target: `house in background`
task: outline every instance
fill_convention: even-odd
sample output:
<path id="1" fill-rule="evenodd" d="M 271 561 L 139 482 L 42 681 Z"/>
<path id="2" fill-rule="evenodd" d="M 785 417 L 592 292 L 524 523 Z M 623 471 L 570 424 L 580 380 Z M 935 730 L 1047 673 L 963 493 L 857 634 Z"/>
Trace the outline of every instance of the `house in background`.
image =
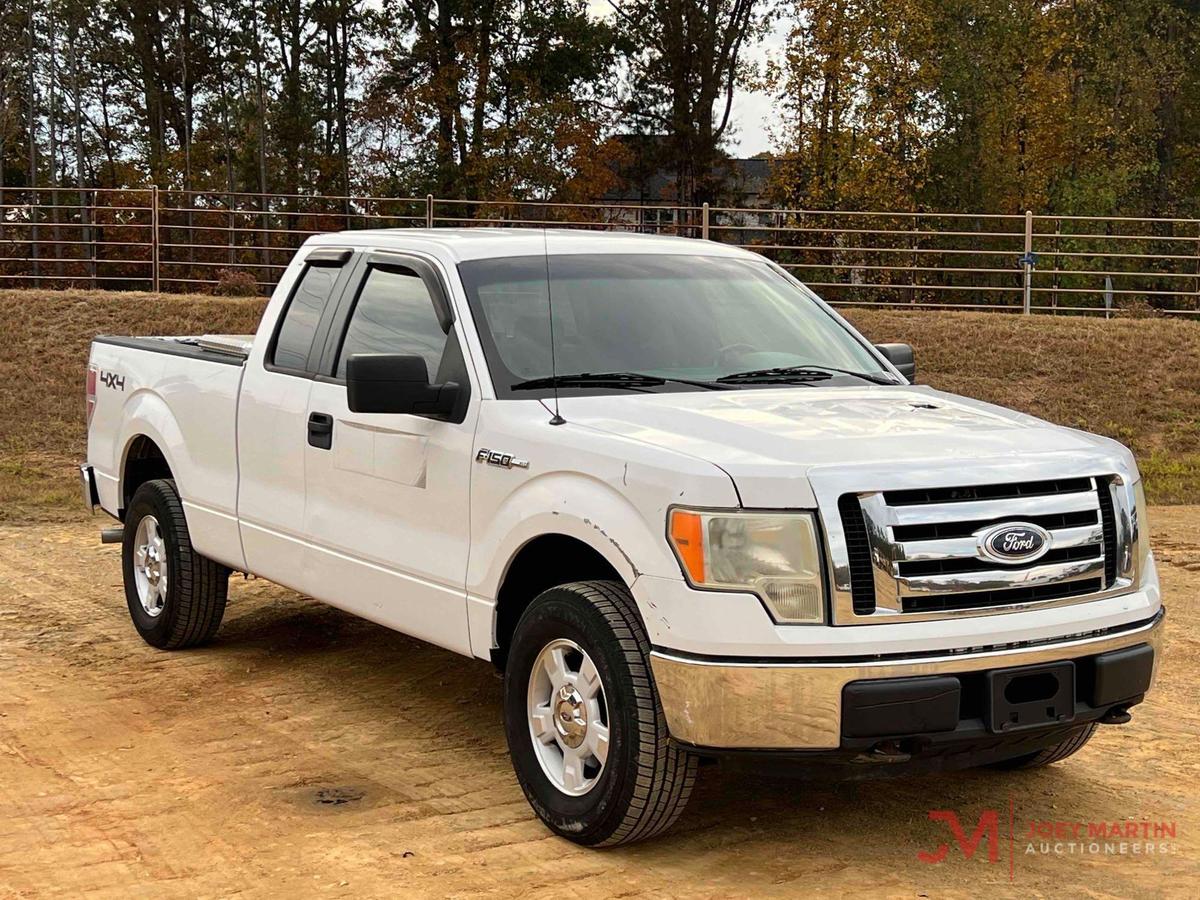
<path id="1" fill-rule="evenodd" d="M 610 215 L 610 221 L 648 232 L 682 233 L 700 235 L 700 212 L 694 208 L 676 206 L 678 194 L 675 174 L 665 162 L 665 135 L 617 135 L 626 150 L 626 160 L 617 167 L 618 185 L 599 197 L 596 202 L 615 205 Z M 718 201 L 711 204 L 713 209 L 730 211 L 718 213 L 723 224 L 761 224 L 756 214 L 741 212 L 762 208 L 771 173 L 772 158 L 726 158 L 714 167 L 714 179 L 719 185 Z"/>

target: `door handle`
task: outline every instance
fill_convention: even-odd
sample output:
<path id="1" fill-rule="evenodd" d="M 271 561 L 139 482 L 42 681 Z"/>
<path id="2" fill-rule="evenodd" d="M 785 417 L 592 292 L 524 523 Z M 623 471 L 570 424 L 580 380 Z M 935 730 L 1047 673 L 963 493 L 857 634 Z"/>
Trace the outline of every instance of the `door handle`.
<path id="1" fill-rule="evenodd" d="M 308 444 L 316 448 L 327 450 L 331 449 L 333 434 L 333 416 L 326 413 L 315 412 L 310 414 L 308 421 Z"/>

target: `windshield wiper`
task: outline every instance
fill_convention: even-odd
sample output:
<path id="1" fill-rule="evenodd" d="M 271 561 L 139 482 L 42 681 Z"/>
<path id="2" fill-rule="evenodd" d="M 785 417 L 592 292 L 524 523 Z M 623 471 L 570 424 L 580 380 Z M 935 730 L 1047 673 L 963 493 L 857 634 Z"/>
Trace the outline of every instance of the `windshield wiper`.
<path id="1" fill-rule="evenodd" d="M 887 377 L 814 364 L 796 366 L 768 368 L 730 374 L 716 379 L 717 382 L 730 384 L 743 383 L 762 383 L 805 384 L 827 380 L 838 374 L 852 376 L 875 384 L 886 385 L 894 385 L 898 383 Z"/>
<path id="2" fill-rule="evenodd" d="M 809 364 L 808 368 L 823 370 L 828 372 L 851 376 L 859 378 L 875 384 L 884 385 L 895 385 L 900 383 L 893 380 L 888 374 L 881 374 L 867 373 L 851 370 L 825 366 L 821 365 Z"/>
<path id="3" fill-rule="evenodd" d="M 729 388 L 724 384 L 713 382 L 660 376 L 634 372 L 610 372 L 606 373 L 580 373 L 537 378 L 520 382 L 511 386 L 511 390 L 530 390 L 556 387 L 621 387 L 633 389 L 660 386 L 669 382 L 701 387 L 712 390 L 724 390 Z"/>

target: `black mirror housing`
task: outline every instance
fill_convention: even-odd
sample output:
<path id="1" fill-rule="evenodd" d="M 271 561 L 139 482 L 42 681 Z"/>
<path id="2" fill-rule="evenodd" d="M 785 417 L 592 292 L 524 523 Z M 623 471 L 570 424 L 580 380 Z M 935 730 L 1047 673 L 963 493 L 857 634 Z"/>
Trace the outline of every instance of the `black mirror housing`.
<path id="1" fill-rule="evenodd" d="M 915 355 L 911 345 L 902 343 L 875 344 L 876 349 L 912 384 L 916 384 L 916 372 Z"/>
<path id="2" fill-rule="evenodd" d="M 351 412 L 409 414 L 432 417 L 448 416 L 453 411 L 459 392 L 459 385 L 453 382 L 439 385 L 430 384 L 426 362 L 422 357 L 396 354 L 369 354 L 353 354 L 347 361 L 346 376 L 348 405 Z"/>

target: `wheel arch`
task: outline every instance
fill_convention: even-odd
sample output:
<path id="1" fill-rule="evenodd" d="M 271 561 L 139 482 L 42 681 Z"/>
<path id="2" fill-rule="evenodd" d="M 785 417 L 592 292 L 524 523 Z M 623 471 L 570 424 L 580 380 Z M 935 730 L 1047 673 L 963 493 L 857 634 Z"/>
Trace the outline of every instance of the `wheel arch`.
<path id="1" fill-rule="evenodd" d="M 159 395 L 147 390 L 139 390 L 125 404 L 124 418 L 119 445 L 121 449 L 117 473 L 119 478 L 118 491 L 119 513 L 122 518 L 134 493 L 140 485 L 155 478 L 174 478 L 177 483 L 177 490 L 183 493 L 180 480 L 185 478 L 186 452 L 183 460 L 177 459 L 175 451 L 186 447 L 179 424 L 168 405 Z"/>
<path id="2" fill-rule="evenodd" d="M 120 472 L 120 505 L 119 512 L 122 518 L 138 488 L 149 480 L 174 478 L 174 473 L 165 453 L 154 438 L 144 433 L 138 433 L 127 439 L 123 453 Z"/>
<path id="3" fill-rule="evenodd" d="M 511 580 L 531 558 L 541 557 L 558 577 L 556 582 L 541 579 L 540 590 L 558 583 L 593 579 L 616 580 L 631 590 L 640 576 L 678 572 L 678 567 L 666 543 L 664 533 L 656 531 L 650 521 L 658 514 L 644 511 L 611 482 L 576 472 L 553 471 L 527 480 L 493 506 L 473 503 L 471 547 L 467 582 L 469 627 L 474 655 L 503 662 L 510 627 L 536 593 L 513 588 L 527 582 Z M 514 618 L 512 600 L 517 593 L 521 598 Z M 562 559 L 554 558 L 561 549 Z"/>
<path id="4" fill-rule="evenodd" d="M 604 553 L 591 544 L 576 536 L 560 532 L 546 532 L 530 538 L 519 547 L 508 562 L 498 589 L 493 617 L 493 644 L 490 655 L 496 667 L 503 669 L 516 626 L 522 614 L 540 593 L 558 585 L 585 580 L 616 581 L 629 588 L 631 582 Z"/>

